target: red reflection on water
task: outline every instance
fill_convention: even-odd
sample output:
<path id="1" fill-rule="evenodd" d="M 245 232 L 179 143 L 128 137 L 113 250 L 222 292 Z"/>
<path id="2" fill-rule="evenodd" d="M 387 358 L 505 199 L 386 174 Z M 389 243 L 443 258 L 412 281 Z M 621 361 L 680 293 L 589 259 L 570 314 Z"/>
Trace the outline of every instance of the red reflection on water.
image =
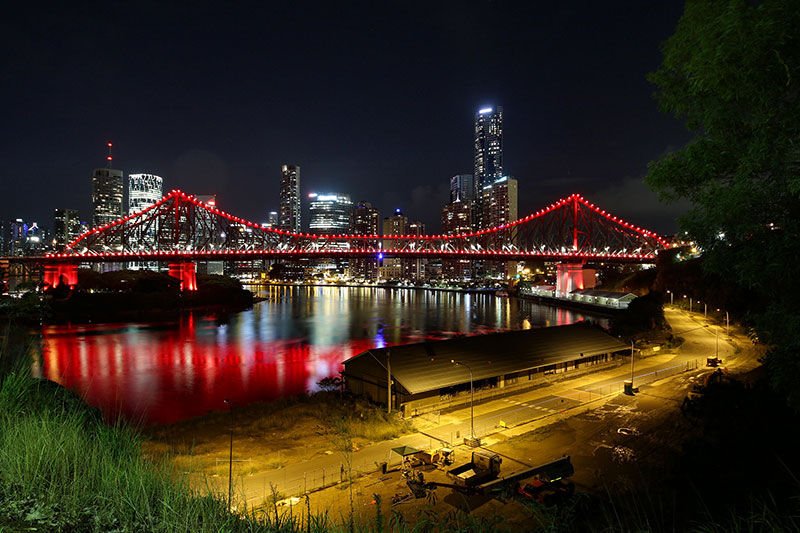
<path id="1" fill-rule="evenodd" d="M 228 325 L 221 325 L 211 317 L 186 316 L 176 324 L 116 324 L 47 326 L 43 328 L 43 376 L 76 391 L 111 418 L 119 416 L 148 424 L 169 423 L 224 409 L 223 399 L 230 398 L 238 405 L 281 398 L 313 390 L 320 379 L 338 374 L 342 368 L 341 362 L 370 348 L 450 338 L 455 336 L 488 333 L 522 327 L 523 318 L 535 327 L 569 324 L 584 319 L 569 310 L 539 307 L 523 302 L 513 309 L 506 300 L 496 314 L 490 298 L 473 308 L 448 301 L 440 306 L 442 314 L 432 319 L 425 314 L 431 304 L 422 300 L 414 304 L 405 301 L 406 293 L 400 293 L 401 300 L 386 300 L 386 307 L 378 309 L 350 307 L 328 295 L 317 308 L 313 300 L 287 300 L 262 305 L 260 311 L 241 314 Z M 297 301 L 310 306 L 311 311 L 296 312 L 292 306 Z M 459 304 L 469 299 L 462 296 L 447 296 Z M 470 314 L 489 310 L 475 319 Z M 309 316 L 313 317 L 310 326 L 302 321 Z M 297 329 L 299 324 L 306 324 L 308 330 Z M 342 312 L 348 320 L 340 320 Z"/>
<path id="2" fill-rule="evenodd" d="M 239 404 L 266 401 L 301 393 L 312 389 L 318 380 L 340 372 L 342 360 L 374 346 L 371 340 L 354 340 L 343 350 L 342 346 L 323 348 L 298 341 L 253 342 L 245 345 L 234 342 L 220 343 L 212 336 L 207 342 L 195 336 L 191 326 L 159 331 L 157 335 L 132 335 L 127 326 L 103 325 L 99 326 L 56 326 L 44 328 L 44 376 L 82 394 L 88 403 L 98 407 L 112 418 L 119 415 L 129 419 L 158 424 L 168 423 L 204 414 L 208 411 L 221 409 L 223 398 L 232 397 Z"/>

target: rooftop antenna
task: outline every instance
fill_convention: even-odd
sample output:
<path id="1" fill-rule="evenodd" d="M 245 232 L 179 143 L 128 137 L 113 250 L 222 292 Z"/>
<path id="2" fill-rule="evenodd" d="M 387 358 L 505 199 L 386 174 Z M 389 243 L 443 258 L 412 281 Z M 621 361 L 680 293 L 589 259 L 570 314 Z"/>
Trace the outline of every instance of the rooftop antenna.
<path id="1" fill-rule="evenodd" d="M 108 151 L 107 156 L 107 169 L 111 169 L 112 165 L 112 161 L 113 159 L 111 153 L 111 149 L 113 145 L 112 142 L 109 141 L 107 144 Z"/>

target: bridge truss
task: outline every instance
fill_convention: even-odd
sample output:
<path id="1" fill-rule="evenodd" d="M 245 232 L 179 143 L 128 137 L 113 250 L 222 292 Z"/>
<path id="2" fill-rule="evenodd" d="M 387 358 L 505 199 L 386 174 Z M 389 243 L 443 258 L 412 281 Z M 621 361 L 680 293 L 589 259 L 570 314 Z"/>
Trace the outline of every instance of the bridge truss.
<path id="1" fill-rule="evenodd" d="M 220 210 L 178 190 L 174 190 L 154 205 L 110 224 L 94 228 L 70 243 L 64 252 L 46 256 L 49 261 L 66 262 L 237 260 L 313 257 L 390 257 L 492 260 L 508 261 L 531 259 L 573 262 L 596 262 L 643 263 L 654 262 L 657 252 L 668 245 L 657 234 L 621 220 L 575 194 L 510 224 L 458 235 L 322 235 L 290 232 L 264 227 Z"/>

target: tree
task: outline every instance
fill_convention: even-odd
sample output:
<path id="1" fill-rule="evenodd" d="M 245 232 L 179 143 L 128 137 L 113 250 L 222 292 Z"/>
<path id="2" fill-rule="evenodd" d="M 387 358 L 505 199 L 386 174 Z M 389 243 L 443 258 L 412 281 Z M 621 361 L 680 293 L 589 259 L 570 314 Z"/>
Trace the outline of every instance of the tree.
<path id="1" fill-rule="evenodd" d="M 648 79 L 657 86 L 656 96 L 662 110 L 684 120 L 694 137 L 684 148 L 651 163 L 646 181 L 666 201 L 687 198 L 693 206 L 680 220 L 682 229 L 692 234 L 705 254 L 704 268 L 753 291 L 764 305 L 752 308 L 749 316 L 761 339 L 775 346 L 766 361 L 773 384 L 785 393 L 796 408 L 800 406 L 800 342 L 795 337 L 800 328 L 800 283 L 800 130 L 800 0 L 729 1 L 689 0 L 674 35 L 663 44 L 663 63 Z"/>

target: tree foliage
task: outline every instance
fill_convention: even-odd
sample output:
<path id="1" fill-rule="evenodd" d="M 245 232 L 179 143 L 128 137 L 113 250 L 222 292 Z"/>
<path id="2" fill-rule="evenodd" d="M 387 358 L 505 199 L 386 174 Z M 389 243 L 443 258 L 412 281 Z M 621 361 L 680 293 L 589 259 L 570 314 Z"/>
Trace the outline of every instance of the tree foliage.
<path id="1" fill-rule="evenodd" d="M 651 163 L 646 181 L 665 200 L 690 199 L 693 208 L 680 219 L 682 229 L 694 237 L 705 254 L 704 268 L 755 292 L 763 305 L 751 310 L 751 317 L 761 339 L 776 345 L 768 361 L 773 382 L 800 408 L 800 344 L 794 334 L 800 330 L 800 283 L 800 161 L 800 0 L 728 1 L 689 0 L 675 32 L 663 45 L 663 64 L 649 78 L 657 87 L 656 97 L 662 110 L 684 120 L 694 136 L 685 148 Z"/>

